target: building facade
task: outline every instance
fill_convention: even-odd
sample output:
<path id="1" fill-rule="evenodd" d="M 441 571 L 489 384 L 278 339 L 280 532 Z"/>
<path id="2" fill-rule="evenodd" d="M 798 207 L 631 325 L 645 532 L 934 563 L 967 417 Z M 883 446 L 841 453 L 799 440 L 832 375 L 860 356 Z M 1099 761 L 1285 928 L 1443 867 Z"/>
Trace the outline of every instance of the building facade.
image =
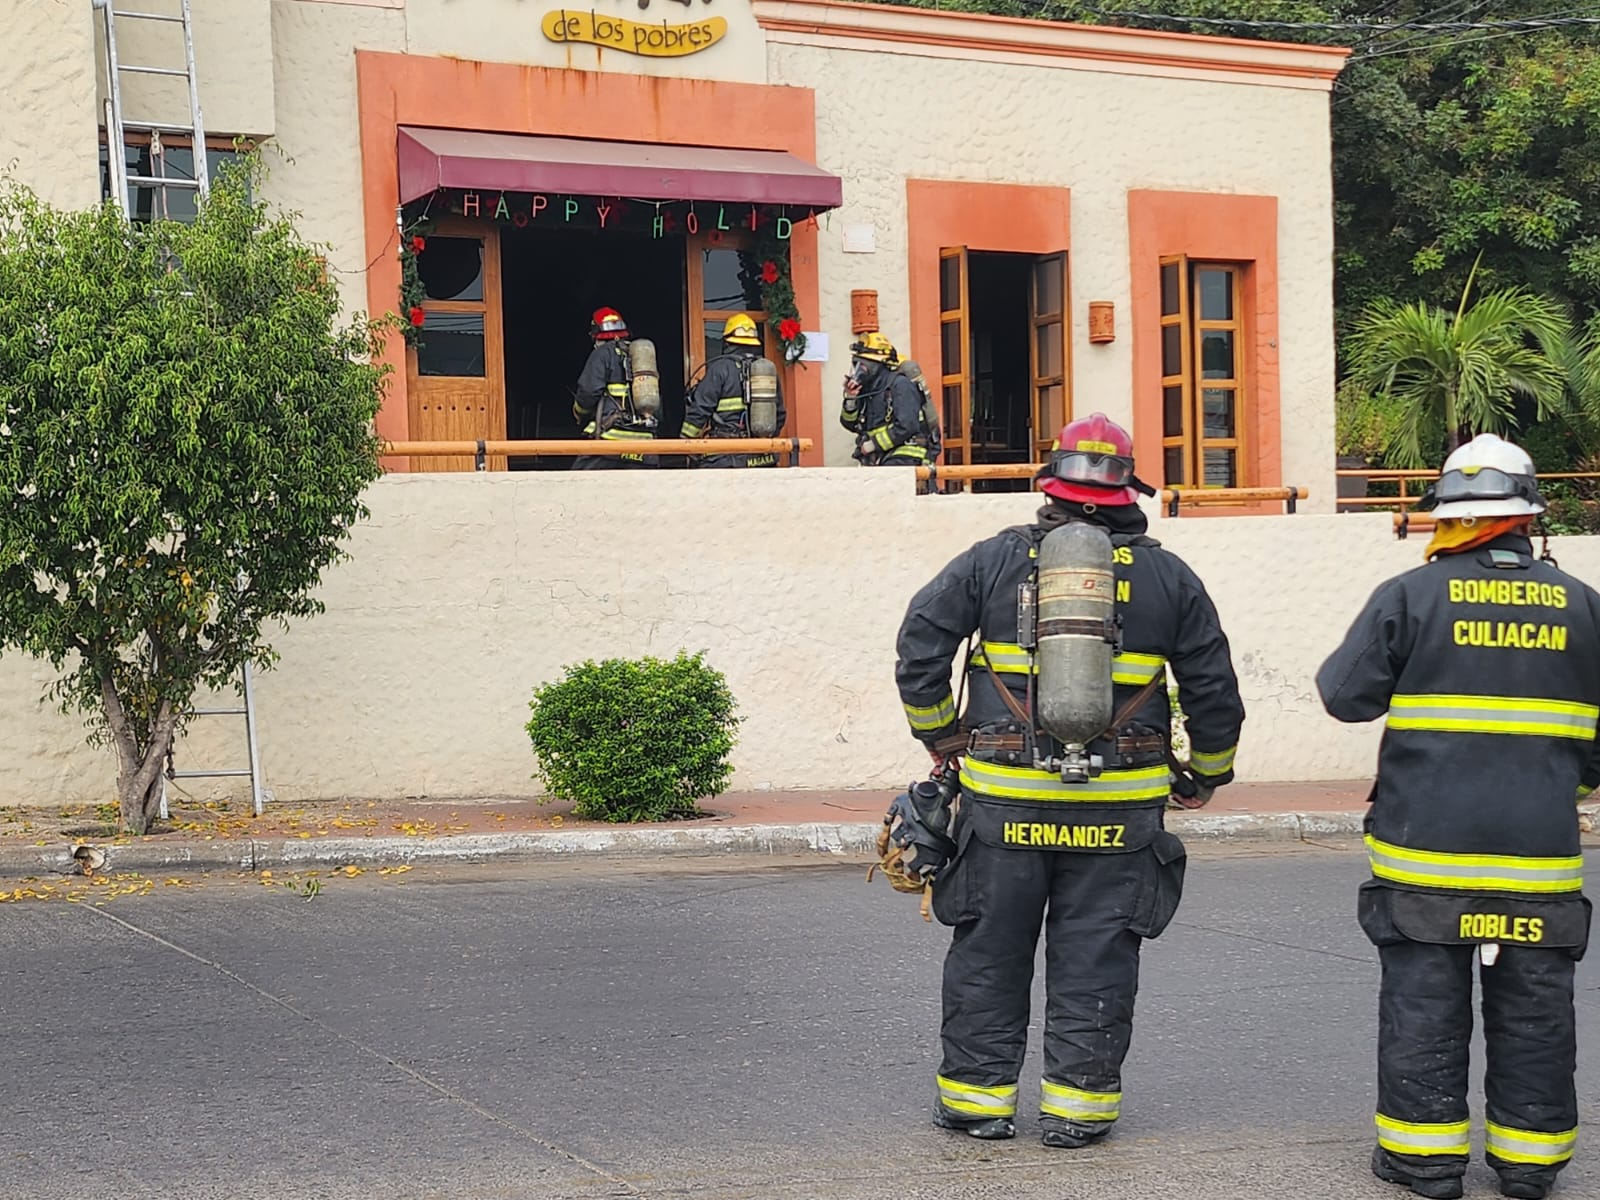
<path id="1" fill-rule="evenodd" d="M 806 465 L 849 465 L 853 439 L 835 420 L 854 329 L 851 292 L 875 291 L 879 327 L 922 365 L 942 410 L 947 462 L 1034 461 L 1066 417 L 1099 409 L 1132 426 L 1142 475 L 1166 485 L 1309 486 L 1312 508 L 1332 510 L 1334 379 L 1329 95 L 1343 50 L 1077 26 L 826 0 L 597 0 L 581 10 L 550 0 L 205 0 L 195 3 L 195 54 L 210 162 L 220 166 L 241 136 L 265 147 L 267 198 L 298 213 L 303 234 L 323 244 L 348 308 L 420 320 L 390 347 L 396 369 L 378 430 L 392 440 L 576 437 L 570 404 L 593 308 L 615 305 L 659 351 L 667 431 L 675 431 L 686 383 L 718 348 L 714 335 L 731 311 L 752 311 L 768 328 L 768 356 L 783 364 L 791 434 L 813 439 Z M 107 190 L 103 14 L 87 0 L 12 1 L 1 81 L 0 163 L 55 204 L 93 205 Z M 122 107 L 130 121 L 187 122 L 181 78 L 125 76 Z M 121 152 L 136 174 L 193 169 L 190 144 L 130 129 Z M 117 22 L 120 62 L 182 62 L 175 26 Z M 177 0 L 140 0 L 140 10 L 177 12 Z M 471 462 L 419 460 L 390 465 L 458 468 Z M 565 465 L 557 459 L 490 463 L 513 468 Z M 148 214 L 161 200 L 145 189 L 134 204 Z"/>

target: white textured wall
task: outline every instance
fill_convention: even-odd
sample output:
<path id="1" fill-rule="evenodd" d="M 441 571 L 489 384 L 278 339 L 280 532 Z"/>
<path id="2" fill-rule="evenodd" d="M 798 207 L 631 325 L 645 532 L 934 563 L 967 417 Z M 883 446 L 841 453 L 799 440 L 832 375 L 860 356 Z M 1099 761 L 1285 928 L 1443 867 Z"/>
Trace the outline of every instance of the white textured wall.
<path id="1" fill-rule="evenodd" d="M 48 202 L 65 207 L 88 207 L 99 199 L 98 120 L 95 98 L 96 61 L 92 12 L 87 0 L 0 0 L 0 25 L 6 49 L 0 56 L 0 176 L 9 170 Z"/>
<path id="2" fill-rule="evenodd" d="M 1284 480 L 1312 487 L 1311 509 L 1333 511 L 1332 196 L 1328 94 L 1318 91 L 1103 72 L 1075 59 L 1027 66 L 777 44 L 769 45 L 770 83 L 816 87 L 819 164 L 845 179 L 845 205 L 830 215 L 820 244 L 821 324 L 835 347 L 849 345 L 849 290 L 878 288 L 880 322 L 897 344 L 909 344 L 906 178 L 1045 185 L 1071 188 L 1073 403 L 1080 414 L 1099 409 L 1126 423 L 1133 412 L 1127 191 L 1149 189 L 1272 195 L 1279 199 L 1279 297 Z M 1087 342 L 1087 303 L 1105 298 L 1116 305 L 1117 339 L 1100 347 Z M 843 226 L 868 223 L 876 229 L 876 254 L 844 254 Z M 826 450 L 830 464 L 849 460 L 849 434 L 830 424 Z M 828 379 L 846 368 L 838 351 Z"/>
<path id="3" fill-rule="evenodd" d="M 728 678 L 747 718 L 735 757 L 735 788 L 896 787 L 926 766 L 905 728 L 893 682 L 894 636 L 908 599 L 945 561 L 975 540 L 1032 515 L 1031 495 L 914 497 L 908 475 L 886 472 L 816 470 L 658 477 L 631 474 L 390 476 L 369 494 L 374 517 L 353 538 L 353 560 L 329 573 L 322 594 L 329 612 L 281 637 L 282 665 L 260 680 L 261 743 L 268 783 L 282 802 L 318 797 L 487 796 L 535 793 L 524 725 L 532 687 L 580 658 L 704 649 Z M 1244 780 L 1359 778 L 1371 770 L 1378 728 L 1340 726 L 1323 715 L 1312 684 L 1315 670 L 1380 580 L 1422 562 L 1422 540 L 1394 541 L 1387 516 L 1302 516 L 1158 520 L 1151 531 L 1190 562 L 1209 585 L 1229 634 L 1249 714 L 1238 762 Z M 0 769 L 9 802 L 66 803 L 109 797 L 114 774 L 109 752 L 83 749 L 77 723 L 36 705 L 48 675 L 25 659 L 0 659 Z M 180 755 L 188 767 L 242 764 L 242 722 L 208 717 Z M 1563 539 L 1554 546 L 1566 570 L 1600 581 L 1600 539 Z"/>

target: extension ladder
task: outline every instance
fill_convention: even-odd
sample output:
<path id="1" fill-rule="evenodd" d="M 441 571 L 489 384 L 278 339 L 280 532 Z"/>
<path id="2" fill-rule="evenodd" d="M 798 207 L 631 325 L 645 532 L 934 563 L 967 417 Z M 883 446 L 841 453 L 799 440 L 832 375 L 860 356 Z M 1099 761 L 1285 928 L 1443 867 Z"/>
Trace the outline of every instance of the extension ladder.
<path id="1" fill-rule="evenodd" d="M 131 187 L 152 188 L 156 200 L 151 215 L 162 218 L 169 218 L 168 194 L 171 189 L 194 190 L 201 199 L 209 194 L 209 177 L 206 144 L 196 75 L 190 0 L 180 0 L 179 14 L 116 10 L 114 0 L 90 0 L 103 19 L 107 69 L 107 98 L 105 102 L 105 123 L 111 184 L 124 215 L 132 219 Z M 124 73 L 184 78 L 187 83 L 191 119 L 188 125 L 128 119 L 122 107 L 121 78 Z M 118 54 L 116 27 L 119 20 L 181 25 L 185 64 L 181 67 L 121 64 Z M 129 130 L 150 134 L 151 175 L 129 175 L 125 156 L 126 135 Z M 187 137 L 191 149 L 193 177 L 175 176 L 168 172 L 162 135 Z"/>

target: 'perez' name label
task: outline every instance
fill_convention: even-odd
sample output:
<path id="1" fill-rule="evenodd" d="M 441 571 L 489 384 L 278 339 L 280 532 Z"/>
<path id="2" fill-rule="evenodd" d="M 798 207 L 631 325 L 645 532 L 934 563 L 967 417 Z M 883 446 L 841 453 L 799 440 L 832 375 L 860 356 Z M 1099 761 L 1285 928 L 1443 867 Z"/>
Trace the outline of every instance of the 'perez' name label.
<path id="1" fill-rule="evenodd" d="M 1006 822 L 1003 827 L 1003 840 L 1007 845 L 1046 848 L 1087 849 L 1107 849 L 1124 847 L 1126 828 L 1125 824 L 1077 825 L 1031 822 Z"/>

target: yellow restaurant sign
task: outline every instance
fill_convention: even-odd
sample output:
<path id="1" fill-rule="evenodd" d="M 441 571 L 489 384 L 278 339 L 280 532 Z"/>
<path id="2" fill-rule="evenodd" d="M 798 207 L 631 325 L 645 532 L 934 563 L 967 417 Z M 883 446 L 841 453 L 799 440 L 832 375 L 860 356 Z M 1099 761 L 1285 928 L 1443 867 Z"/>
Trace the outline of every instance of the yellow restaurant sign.
<path id="1" fill-rule="evenodd" d="M 543 34 L 551 41 L 563 43 L 583 43 L 650 57 L 678 57 L 704 50 L 723 38 L 728 30 L 727 21 L 721 17 L 677 25 L 640 23 L 587 11 L 559 9 L 546 14 L 542 21 Z"/>

